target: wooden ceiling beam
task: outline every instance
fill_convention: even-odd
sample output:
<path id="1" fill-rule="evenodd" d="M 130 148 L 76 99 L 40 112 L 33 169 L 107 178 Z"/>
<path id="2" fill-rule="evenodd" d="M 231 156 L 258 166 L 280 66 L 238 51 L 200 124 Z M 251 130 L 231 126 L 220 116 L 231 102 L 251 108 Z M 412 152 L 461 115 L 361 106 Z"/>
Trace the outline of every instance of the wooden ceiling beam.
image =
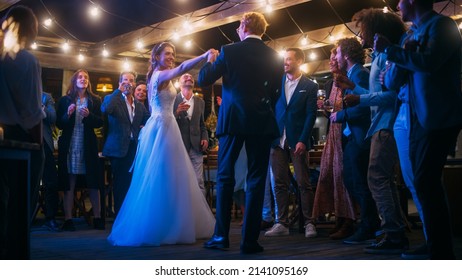
<path id="1" fill-rule="evenodd" d="M 96 44 L 92 46 L 90 52 L 96 54 L 106 45 L 111 53 L 118 54 L 125 51 L 129 51 L 135 48 L 133 43 L 142 38 L 144 45 L 152 45 L 159 42 L 165 41 L 170 39 L 175 29 L 182 29 L 185 18 L 191 17 L 191 13 L 183 16 L 174 18 L 161 22 L 153 24 L 149 27 L 145 27 L 131 32 L 120 35 L 108 40 Z M 251 11 L 265 12 L 266 2 L 264 1 L 258 2 L 254 1 L 250 3 L 237 4 L 231 1 L 218 4 L 195 11 L 192 15 L 192 19 L 190 25 L 190 31 L 184 31 L 179 35 L 183 36 L 202 31 L 233 22 L 238 21 L 243 13 Z M 303 3 L 311 1 L 312 0 L 276 0 L 271 2 L 274 11 Z M 205 18 L 194 22 L 195 17 L 201 17 L 201 15 L 209 15 Z M 220 7 L 221 12 L 215 12 Z M 152 29 L 157 25 L 158 29 Z"/>
<path id="2" fill-rule="evenodd" d="M 0 11 L 2 11 L 8 8 L 14 4 L 20 1 L 21 0 L 0 0 Z"/>

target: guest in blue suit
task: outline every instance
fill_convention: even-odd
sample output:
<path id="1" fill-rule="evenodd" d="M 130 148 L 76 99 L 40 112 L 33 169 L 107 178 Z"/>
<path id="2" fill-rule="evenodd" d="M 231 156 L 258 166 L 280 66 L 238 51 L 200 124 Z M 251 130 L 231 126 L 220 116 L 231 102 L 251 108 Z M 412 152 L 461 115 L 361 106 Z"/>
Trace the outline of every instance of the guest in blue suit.
<path id="1" fill-rule="evenodd" d="M 113 177 L 114 211 L 116 216 L 122 204 L 131 182 L 131 174 L 130 170 L 136 153 L 137 144 L 139 132 L 149 117 L 149 113 L 143 104 L 136 100 L 133 95 L 136 76 L 134 72 L 128 71 L 120 73 L 119 84 L 119 88 L 115 90 L 112 94 L 106 96 L 101 106 L 101 111 L 107 115 L 108 123 L 108 134 L 103 149 L 102 154 L 110 159 Z"/>
<path id="2" fill-rule="evenodd" d="M 449 150 L 453 147 L 462 126 L 462 113 L 461 74 L 462 40 L 460 31 L 457 25 L 451 18 L 437 14 L 433 9 L 433 0 L 422 0 L 401 1 L 397 4 L 404 21 L 412 21 L 412 27 L 413 37 L 406 43 L 415 47 L 411 50 L 393 44 L 383 36 L 377 34 L 375 41 L 375 50 L 386 54 L 388 60 L 407 71 L 407 82 L 409 86 L 409 97 L 411 125 L 410 140 L 410 155 L 414 177 L 414 185 L 421 204 L 424 217 L 428 251 L 431 259 L 454 259 L 451 225 L 449 211 L 445 191 L 441 179 L 443 170 Z"/>
<path id="3" fill-rule="evenodd" d="M 343 241 L 347 244 L 360 244 L 370 239 L 375 239 L 375 230 L 379 228 L 380 224 L 375 203 L 373 199 L 367 183 L 367 174 L 369 162 L 370 142 L 370 138 L 366 139 L 366 135 L 371 123 L 370 118 L 370 108 L 356 106 L 332 113 L 330 117 L 332 122 L 339 122 L 344 124 L 343 136 L 344 164 L 344 184 L 350 194 L 359 205 L 361 213 L 361 223 L 359 229 L 351 236 Z M 339 64 L 339 68 L 347 72 L 347 77 L 338 74 L 335 78 L 337 84 L 347 78 L 357 86 L 353 90 L 349 89 L 345 90 L 345 95 L 354 94 L 364 94 L 364 91 L 360 92 L 355 90 L 369 88 L 369 71 L 363 67 L 365 60 L 365 53 L 360 42 L 356 38 L 343 38 L 337 42 L 337 51 L 336 58 Z"/>
<path id="4" fill-rule="evenodd" d="M 273 111 L 275 103 L 279 95 L 279 88 L 282 75 L 282 62 L 276 51 L 265 45 L 261 38 L 265 32 L 268 24 L 262 14 L 254 12 L 244 14 L 236 31 L 242 41 L 237 43 L 223 46 L 217 58 L 211 53 L 207 62 L 199 72 L 198 83 L 201 87 L 212 84 L 221 77 L 223 81 L 222 98 L 222 104 L 220 108 L 217 127 L 217 134 L 220 146 L 218 156 L 216 224 L 214 236 L 204 244 L 204 248 L 217 249 L 229 249 L 229 234 L 233 191 L 234 187 L 234 164 L 244 143 L 248 158 L 248 169 L 246 199 L 244 222 L 242 230 L 241 252 L 245 254 L 262 252 L 263 248 L 257 242 L 259 236 L 266 176 L 268 168 L 269 154 L 272 140 L 279 136 L 279 132 Z"/>
<path id="5" fill-rule="evenodd" d="M 298 48 L 288 48 L 284 55 L 284 68 L 285 74 L 282 80 L 281 95 L 276 104 L 275 113 L 281 137 L 273 142 L 270 155 L 270 163 L 275 181 L 273 189 L 277 216 L 275 225 L 264 236 L 274 236 L 289 235 L 289 222 L 288 215 L 290 178 L 288 173 L 289 161 L 293 163 L 297 183 L 300 193 L 301 207 L 305 224 L 305 237 L 310 238 L 318 236 L 312 217 L 312 211 L 314 199 L 314 190 L 310 183 L 308 150 L 310 149 L 310 142 L 312 130 L 315 122 L 317 109 L 317 95 L 318 85 L 309 79 L 301 72 L 300 67 L 304 62 L 304 52 Z"/>

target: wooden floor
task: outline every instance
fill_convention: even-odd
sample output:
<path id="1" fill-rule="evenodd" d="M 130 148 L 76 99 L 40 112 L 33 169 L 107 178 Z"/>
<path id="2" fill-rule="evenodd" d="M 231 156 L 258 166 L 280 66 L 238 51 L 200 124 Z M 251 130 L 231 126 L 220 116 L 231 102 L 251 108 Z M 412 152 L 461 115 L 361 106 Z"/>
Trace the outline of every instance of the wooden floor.
<path id="1" fill-rule="evenodd" d="M 181 245 L 172 245 L 156 247 L 113 247 L 106 240 L 112 226 L 112 221 L 107 222 L 105 231 L 91 229 L 83 219 L 73 219 L 78 229 L 74 232 L 51 232 L 41 227 L 43 220 L 36 220 L 31 233 L 31 259 L 38 260 L 90 260 L 94 259 L 105 260 L 155 260 L 159 259 L 166 260 L 204 260 L 208 259 L 229 260 L 277 260 L 281 259 L 288 260 L 364 260 L 368 259 L 377 260 L 389 260 L 400 259 L 400 255 L 373 255 L 363 253 L 364 245 L 345 245 L 340 241 L 333 241 L 328 238 L 328 232 L 333 224 L 322 224 L 318 226 L 318 238 L 306 239 L 303 234 L 298 232 L 297 228 L 291 229 L 290 236 L 266 238 L 261 232 L 260 243 L 266 249 L 263 253 L 251 255 L 243 255 L 239 253 L 240 232 L 241 228 L 237 222 L 233 222 L 230 235 L 230 251 L 207 250 L 201 247 L 204 240 L 198 240 L 195 244 Z M 406 233 L 412 246 L 416 246 L 423 243 L 422 230 L 416 229 Z M 455 248 L 457 259 L 462 259 L 462 238 L 455 238 Z"/>

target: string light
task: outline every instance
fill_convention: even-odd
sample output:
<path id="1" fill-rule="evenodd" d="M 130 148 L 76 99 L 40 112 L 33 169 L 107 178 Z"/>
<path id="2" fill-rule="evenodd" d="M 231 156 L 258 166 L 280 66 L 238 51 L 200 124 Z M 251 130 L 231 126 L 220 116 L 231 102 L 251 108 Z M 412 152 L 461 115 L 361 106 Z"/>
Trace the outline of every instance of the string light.
<path id="1" fill-rule="evenodd" d="M 317 54 L 315 52 L 311 52 L 309 56 L 310 61 L 311 60 L 315 60 L 317 58 Z"/>
<path id="2" fill-rule="evenodd" d="M 123 64 L 124 71 L 125 70 L 130 70 L 131 68 L 131 66 L 127 59 L 126 58 Z"/>
<path id="3" fill-rule="evenodd" d="M 180 84 L 178 80 L 176 80 L 174 84 L 174 87 L 178 89 L 180 86 Z"/>
<path id="4" fill-rule="evenodd" d="M 279 52 L 278 50 L 278 53 L 280 57 L 284 57 L 285 53 L 286 53 L 285 48 L 284 46 Z"/>
<path id="5" fill-rule="evenodd" d="M 301 45 L 303 46 L 307 45 L 308 41 L 307 36 L 306 34 L 302 39 L 301 41 Z"/>
<path id="6" fill-rule="evenodd" d="M 269 0 L 266 0 L 266 5 L 265 9 L 267 13 L 271 13 L 273 11 L 273 7 L 272 6 L 269 2 Z"/>
<path id="7" fill-rule="evenodd" d="M 69 50 L 70 46 L 68 42 L 69 41 L 65 41 L 62 46 L 62 49 L 67 52 Z"/>
<path id="8" fill-rule="evenodd" d="M 328 37 L 330 42 L 332 42 L 332 43 L 336 41 L 335 35 L 334 37 L 331 33 L 329 36 L 330 37 Z"/>
<path id="9" fill-rule="evenodd" d="M 141 40 L 138 39 L 136 46 L 137 49 L 140 50 L 143 48 L 143 42 L 142 44 Z"/>
<path id="10" fill-rule="evenodd" d="M 35 42 L 34 41 L 31 45 L 31 49 L 36 50 L 37 48 L 37 43 Z"/>
<path id="11" fill-rule="evenodd" d="M 98 18 L 100 14 L 100 10 L 99 7 L 95 6 L 92 6 L 91 8 L 90 6 L 89 13 L 92 18 Z"/>
<path id="12" fill-rule="evenodd" d="M 200 19 L 192 21 L 194 19 L 200 17 L 196 16 L 193 18 L 192 14 L 191 14 L 187 16 L 180 16 L 185 20 L 181 23 L 183 28 L 189 32 L 200 24 Z M 101 12 L 109 13 L 110 15 L 114 15 L 98 5 L 92 5 L 88 11 L 90 16 L 95 17 L 101 15 Z M 302 29 L 299 27 L 302 34 L 302 37 L 300 42 L 303 47 L 311 43 L 324 43 L 315 39 L 315 36 L 308 38 L 308 35 L 304 33 Z M 48 17 L 43 23 L 46 27 L 52 26 L 54 24 L 62 28 L 63 28 L 48 10 L 49 19 Z M 180 35 L 176 27 L 172 33 L 171 40 L 176 41 L 180 39 Z M 135 44 L 137 50 L 142 50 L 145 44 L 139 38 Z M 331 34 L 332 29 L 323 40 L 328 40 L 331 42 L 335 42 L 336 38 Z M 267 12 L 271 12 L 273 8 L 269 0 L 265 0 L 266 5 L 265 6 Z M 106 47 L 105 43 L 101 54 L 107 58 L 110 54 Z M 68 40 L 61 46 L 66 52 L 70 47 Z M 187 48 L 191 48 L 192 44 L 193 44 L 191 40 L 187 40 L 183 45 Z M 309 54 L 309 58 L 313 60 L 317 58 L 317 54 L 313 52 Z M 86 57 L 79 52 L 78 57 L 79 61 L 83 61 Z M 283 57 L 285 53 L 285 48 L 278 52 L 280 56 Z M 148 26 L 156 30 L 161 23 L 155 25 L 150 25 Z M 383 8 L 383 13 L 389 12 L 388 6 Z M 34 43 L 30 48 L 37 49 L 37 43 Z M 76 37 L 68 32 L 72 37 L 79 41 Z M 212 13 L 217 13 L 222 11 L 216 10 Z M 75 46 L 79 42 L 75 42 L 71 45 Z M 126 59 L 123 67 L 128 63 Z M 462 22 L 459 27 L 462 29 Z M 293 18 L 292 20 L 297 24 Z"/>
<path id="13" fill-rule="evenodd" d="M 389 11 L 388 7 L 386 5 L 383 9 L 383 13 L 388 13 Z"/>
<path id="14" fill-rule="evenodd" d="M 48 18 L 43 21 L 45 22 L 43 22 L 46 27 L 50 27 L 51 26 L 53 21 L 52 20 L 51 18 Z"/>
<path id="15" fill-rule="evenodd" d="M 103 57 L 108 57 L 109 56 L 109 52 L 107 50 L 105 46 L 106 46 L 104 43 L 103 48 L 103 49 L 102 53 Z"/>
<path id="16" fill-rule="evenodd" d="M 180 37 L 177 31 L 178 30 L 175 30 L 172 35 L 172 39 L 175 41 L 178 41 Z"/>

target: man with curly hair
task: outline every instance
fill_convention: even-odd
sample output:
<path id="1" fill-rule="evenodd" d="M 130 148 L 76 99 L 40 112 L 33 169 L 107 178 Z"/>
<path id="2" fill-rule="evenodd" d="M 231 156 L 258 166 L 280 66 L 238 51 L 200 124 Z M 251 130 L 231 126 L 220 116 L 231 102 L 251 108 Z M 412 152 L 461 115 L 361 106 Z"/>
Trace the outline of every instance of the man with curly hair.
<path id="1" fill-rule="evenodd" d="M 375 203 L 370 192 L 367 181 L 367 173 L 369 162 L 370 139 L 366 139 L 366 135 L 371 123 L 370 118 L 370 108 L 357 106 L 347 108 L 331 114 L 330 119 L 333 122 L 344 123 L 343 138 L 342 142 L 344 153 L 344 184 L 350 194 L 359 205 L 361 213 L 361 223 L 359 229 L 351 236 L 343 241 L 346 244 L 362 244 L 370 240 L 375 238 L 375 232 L 379 225 L 379 221 Z M 337 49 L 336 59 L 340 69 L 346 72 L 346 76 L 340 74 L 335 76 L 335 82 L 340 85 L 342 81 L 349 80 L 357 86 L 363 88 L 368 88 L 369 84 L 369 72 L 363 65 L 365 62 L 365 52 L 359 41 L 352 37 L 339 40 L 336 45 Z M 363 92 L 358 92 L 347 88 L 344 92 L 345 96 L 365 94 Z"/>

